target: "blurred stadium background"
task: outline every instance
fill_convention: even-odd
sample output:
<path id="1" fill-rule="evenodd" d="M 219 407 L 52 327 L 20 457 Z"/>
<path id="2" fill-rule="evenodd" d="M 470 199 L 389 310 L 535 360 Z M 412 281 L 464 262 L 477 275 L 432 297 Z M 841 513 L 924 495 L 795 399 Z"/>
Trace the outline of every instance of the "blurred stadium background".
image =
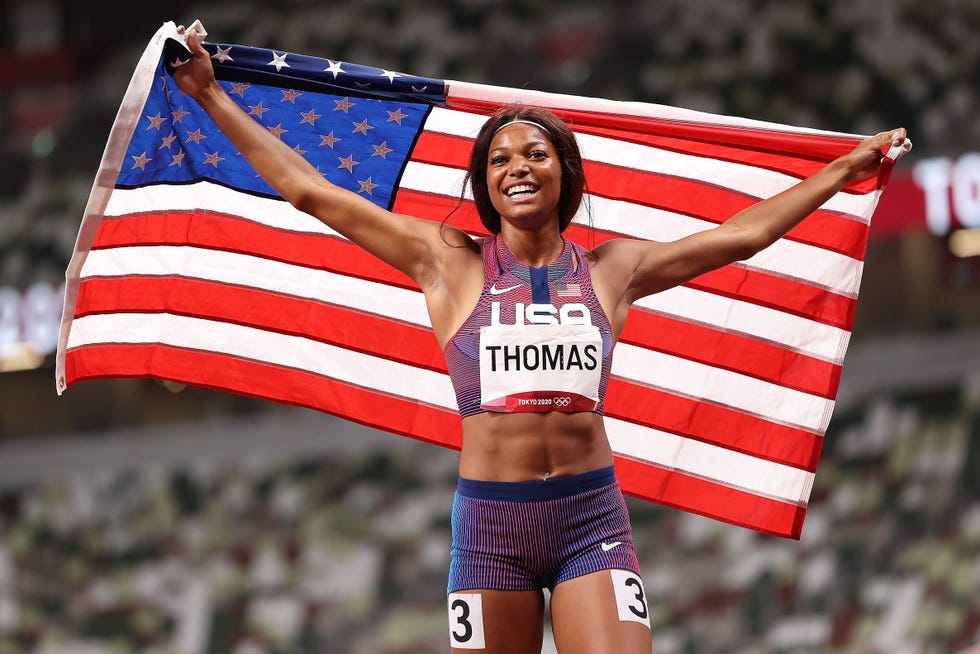
<path id="1" fill-rule="evenodd" d="M 855 329 L 802 540 L 787 542 L 631 499 L 630 503 L 659 654 L 718 652 L 938 654 L 980 652 L 980 124 L 980 3 L 975 0 L 784 0 L 609 0 L 467 0 L 439 3 L 390 0 L 280 0 L 138 5 L 120 0 L 5 0 L 0 7 L 0 375 L 0 654 L 294 654 L 320 652 L 424 653 L 448 651 L 444 600 L 455 454 L 295 408 L 151 380 L 86 381 L 57 398 L 52 365 L 63 275 L 116 109 L 142 48 L 162 22 L 202 20 L 216 40 L 308 53 L 424 75 L 665 104 L 833 130 L 869 133 L 904 124 L 916 147 L 899 165 L 874 221 Z"/>

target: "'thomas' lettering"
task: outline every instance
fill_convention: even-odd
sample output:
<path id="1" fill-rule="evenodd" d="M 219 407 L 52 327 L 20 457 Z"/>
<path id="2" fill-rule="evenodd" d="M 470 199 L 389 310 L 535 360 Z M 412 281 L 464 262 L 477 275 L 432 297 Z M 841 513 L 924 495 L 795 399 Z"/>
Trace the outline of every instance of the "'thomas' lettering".
<path id="1" fill-rule="evenodd" d="M 599 362 L 597 357 L 599 349 L 595 344 L 587 344 L 580 348 L 577 344 L 543 344 L 539 345 L 504 345 L 488 345 L 485 349 L 490 355 L 490 365 L 493 372 L 500 370 L 505 372 L 525 370 L 594 370 Z"/>
<path id="2" fill-rule="evenodd" d="M 586 305 L 579 303 L 566 303 L 558 310 L 554 305 L 533 303 L 526 306 L 522 303 L 515 303 L 513 322 L 508 324 L 520 325 L 527 324 L 561 324 L 566 325 L 573 324 L 592 325 L 590 310 Z M 491 307 L 491 325 L 502 325 L 500 302 L 492 302 Z"/>

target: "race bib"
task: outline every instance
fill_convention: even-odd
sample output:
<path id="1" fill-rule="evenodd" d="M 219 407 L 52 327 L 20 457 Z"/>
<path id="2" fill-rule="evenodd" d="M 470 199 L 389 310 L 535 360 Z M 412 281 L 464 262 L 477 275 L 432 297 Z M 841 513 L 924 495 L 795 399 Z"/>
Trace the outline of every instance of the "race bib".
<path id="1" fill-rule="evenodd" d="M 599 407 L 599 388 L 602 372 L 602 340 L 598 328 L 592 325 L 570 324 L 539 325 L 494 325 L 482 327 L 480 333 L 480 367 L 481 405 L 485 410 L 510 412 L 593 411 Z"/>

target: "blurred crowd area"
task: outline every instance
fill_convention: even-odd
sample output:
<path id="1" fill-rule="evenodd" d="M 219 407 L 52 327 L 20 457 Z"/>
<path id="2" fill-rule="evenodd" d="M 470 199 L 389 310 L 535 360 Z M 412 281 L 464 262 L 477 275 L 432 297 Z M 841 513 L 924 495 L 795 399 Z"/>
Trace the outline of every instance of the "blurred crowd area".
<path id="1" fill-rule="evenodd" d="M 285 654 L 328 653 L 417 654 L 449 651 L 445 595 L 450 545 L 449 520 L 456 473 L 454 452 L 385 434 L 350 434 L 324 416 L 306 414 L 283 422 L 297 433 L 330 427 L 338 440 L 316 439 L 320 449 L 287 453 L 296 437 L 283 434 L 278 450 L 246 433 L 272 429 L 274 423 L 193 424 L 139 440 L 93 439 L 83 452 L 66 447 L 31 457 L 7 452 L 6 481 L 0 485 L 0 654 Z M 974 373 L 951 386 L 912 393 L 882 394 L 838 416 L 829 432 L 800 542 L 768 536 L 631 498 L 629 502 L 658 654 L 733 653 L 807 654 L 949 654 L 980 649 L 980 438 L 980 376 Z M 549 633 L 543 652 L 555 652 Z M 346 440 L 361 444 L 357 450 L 342 446 Z"/>

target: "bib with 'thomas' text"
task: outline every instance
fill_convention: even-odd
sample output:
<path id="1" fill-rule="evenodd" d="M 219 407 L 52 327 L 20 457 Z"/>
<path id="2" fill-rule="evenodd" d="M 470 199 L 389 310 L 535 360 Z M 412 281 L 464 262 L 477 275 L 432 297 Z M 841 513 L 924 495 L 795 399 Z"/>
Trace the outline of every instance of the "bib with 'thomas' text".
<path id="1" fill-rule="evenodd" d="M 484 410 L 513 412 L 594 411 L 600 404 L 599 392 L 602 370 L 602 340 L 598 327 L 586 324 L 546 324 L 542 325 L 491 325 L 480 328 L 480 368 L 481 406 Z"/>

